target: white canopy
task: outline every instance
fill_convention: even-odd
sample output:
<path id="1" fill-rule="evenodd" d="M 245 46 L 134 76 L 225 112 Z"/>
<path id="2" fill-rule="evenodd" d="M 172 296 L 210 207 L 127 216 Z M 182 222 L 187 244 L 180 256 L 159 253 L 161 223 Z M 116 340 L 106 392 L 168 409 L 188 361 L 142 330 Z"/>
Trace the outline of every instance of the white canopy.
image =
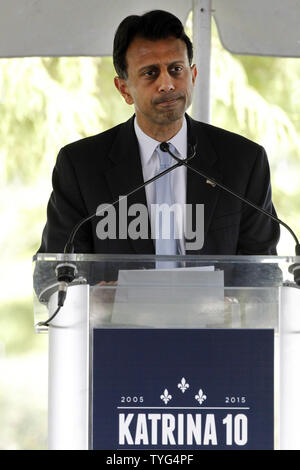
<path id="1" fill-rule="evenodd" d="M 114 32 L 122 19 L 130 14 L 140 14 L 153 9 L 162 9 L 175 13 L 184 23 L 191 9 L 209 8 L 209 1 L 178 0 L 125 0 L 22 0 L 0 0 L 0 56 L 5 57 L 28 56 L 58 56 L 87 55 L 96 56 L 111 55 Z M 211 7 L 224 47 L 234 53 L 300 57 L 300 0 L 212 0 Z"/>
<path id="2" fill-rule="evenodd" d="M 53 56 L 98 56 L 111 55 L 113 39 L 116 28 L 123 18 L 131 14 L 140 14 L 153 9 L 163 9 L 174 13 L 184 24 L 190 11 L 194 12 L 194 33 L 195 62 L 200 70 L 194 101 L 197 105 L 193 108 L 195 117 L 205 121 L 209 121 L 209 87 L 211 15 L 214 15 L 223 45 L 233 53 L 295 57 L 300 57 L 300 0 L 163 0 L 110 0 L 0 0 L 0 57 Z"/>

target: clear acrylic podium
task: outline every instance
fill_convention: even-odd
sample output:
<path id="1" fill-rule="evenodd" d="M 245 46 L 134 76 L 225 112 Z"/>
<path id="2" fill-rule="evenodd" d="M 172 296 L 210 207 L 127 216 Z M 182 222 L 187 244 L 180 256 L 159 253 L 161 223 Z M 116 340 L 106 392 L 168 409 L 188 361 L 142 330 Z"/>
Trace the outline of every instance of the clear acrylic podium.
<path id="1" fill-rule="evenodd" d="M 274 449 L 300 449 L 300 402 L 299 398 L 300 382 L 300 289 L 294 283 L 288 268 L 292 264 L 300 261 L 300 257 L 252 256 L 209 256 L 157 257 L 150 255 L 84 255 L 40 254 L 34 257 L 34 319 L 37 333 L 47 332 L 49 339 L 49 354 L 48 417 L 49 449 L 93 449 L 93 402 L 95 398 L 93 388 L 93 373 L 97 368 L 94 363 L 92 341 L 95 330 L 136 330 L 136 336 L 143 330 L 178 330 L 178 334 L 186 329 L 198 331 L 245 330 L 269 330 L 274 332 Z M 48 327 L 40 327 L 36 325 L 49 318 L 57 308 L 57 284 L 54 267 L 63 262 L 75 264 L 77 269 L 77 277 L 69 287 L 64 306 Z M 240 397 L 230 397 L 231 404 L 239 405 Z M 187 386 L 184 377 L 181 386 Z"/>

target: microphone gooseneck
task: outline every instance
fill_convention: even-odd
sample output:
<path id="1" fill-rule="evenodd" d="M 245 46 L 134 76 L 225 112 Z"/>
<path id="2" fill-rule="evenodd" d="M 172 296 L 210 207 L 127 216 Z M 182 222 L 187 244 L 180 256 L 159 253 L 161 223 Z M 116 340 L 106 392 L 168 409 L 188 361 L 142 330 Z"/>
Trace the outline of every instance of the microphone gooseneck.
<path id="1" fill-rule="evenodd" d="M 232 190 L 208 175 L 192 167 L 188 162 L 196 156 L 196 144 L 188 145 L 191 155 L 185 159 L 180 159 L 172 153 L 167 142 L 163 142 L 159 145 L 161 150 L 170 154 L 172 158 L 176 160 L 176 164 L 168 168 L 130 191 L 125 195 L 115 200 L 103 207 L 100 213 L 98 211 L 82 219 L 75 225 L 70 234 L 64 249 L 64 255 L 74 254 L 74 242 L 76 235 L 81 227 L 87 222 L 100 215 L 105 212 L 106 209 L 119 203 L 124 199 L 127 198 L 169 172 L 183 165 L 203 178 L 213 187 L 218 187 L 275 221 L 286 228 L 290 232 L 296 243 L 295 252 L 296 256 L 300 256 L 300 246 L 298 238 L 290 227 L 284 222 L 272 214 L 246 198 L 236 193 Z M 77 274 L 77 269 L 75 265 L 71 263 L 66 258 L 66 262 L 60 263 L 56 268 L 56 276 L 59 284 L 58 291 L 58 307 L 55 312 L 43 325 L 48 326 L 51 320 L 56 316 L 60 309 L 64 304 L 69 284 L 74 280 Z M 295 283 L 300 287 L 300 263 L 295 263 L 289 267 L 289 270 L 294 276 Z"/>
<path id="2" fill-rule="evenodd" d="M 263 214 L 272 219 L 287 229 L 294 239 L 296 244 L 295 247 L 295 255 L 300 257 L 300 246 L 299 241 L 296 235 L 292 229 L 284 222 L 269 212 L 262 208 L 257 205 L 248 199 L 240 195 L 214 179 L 189 165 L 185 160 L 180 159 L 172 153 L 167 142 L 162 142 L 160 145 L 161 150 L 168 153 L 178 162 L 182 162 L 182 164 L 206 180 L 210 184 L 214 187 L 216 186 L 227 192 L 238 199 L 254 208 Z M 300 264 L 297 263 L 290 266 L 289 270 L 294 276 L 295 283 L 300 286 Z"/>

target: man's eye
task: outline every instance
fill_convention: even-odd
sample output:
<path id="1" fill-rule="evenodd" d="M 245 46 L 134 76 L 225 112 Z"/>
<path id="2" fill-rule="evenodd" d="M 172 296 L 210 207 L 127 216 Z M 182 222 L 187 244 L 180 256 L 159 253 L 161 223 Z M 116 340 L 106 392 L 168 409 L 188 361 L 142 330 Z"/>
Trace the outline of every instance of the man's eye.
<path id="1" fill-rule="evenodd" d="M 155 76 L 156 75 L 156 71 L 152 70 L 147 70 L 149 71 L 145 71 L 144 74 L 146 77 L 150 77 L 151 78 Z"/>
<path id="2" fill-rule="evenodd" d="M 174 66 L 171 70 L 177 73 L 182 71 L 183 69 L 183 67 L 181 66 Z"/>

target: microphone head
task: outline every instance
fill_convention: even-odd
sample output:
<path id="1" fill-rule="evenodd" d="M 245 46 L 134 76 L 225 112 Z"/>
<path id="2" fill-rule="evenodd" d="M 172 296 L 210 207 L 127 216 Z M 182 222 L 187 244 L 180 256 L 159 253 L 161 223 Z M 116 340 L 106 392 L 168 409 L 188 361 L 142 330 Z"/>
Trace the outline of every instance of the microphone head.
<path id="1" fill-rule="evenodd" d="M 65 263 L 61 263 L 57 265 L 55 269 L 56 277 L 58 282 L 63 282 L 70 283 L 75 279 L 77 272 L 77 270 L 76 265 L 66 262 Z"/>
<path id="2" fill-rule="evenodd" d="M 197 145 L 197 140 L 193 135 L 190 139 L 190 141 L 188 143 L 188 155 L 194 155 L 195 157 Z"/>
<path id="3" fill-rule="evenodd" d="M 169 144 L 166 142 L 162 142 L 160 145 L 160 149 L 164 152 L 168 152 L 169 148 Z"/>
<path id="4" fill-rule="evenodd" d="M 299 265 L 295 267 L 293 272 L 294 276 L 294 280 L 297 285 L 300 286 L 300 265 L 298 264 Z"/>
<path id="5" fill-rule="evenodd" d="M 295 263 L 290 266 L 289 266 L 288 270 L 294 277 L 294 281 L 296 285 L 300 286 L 300 263 Z"/>

